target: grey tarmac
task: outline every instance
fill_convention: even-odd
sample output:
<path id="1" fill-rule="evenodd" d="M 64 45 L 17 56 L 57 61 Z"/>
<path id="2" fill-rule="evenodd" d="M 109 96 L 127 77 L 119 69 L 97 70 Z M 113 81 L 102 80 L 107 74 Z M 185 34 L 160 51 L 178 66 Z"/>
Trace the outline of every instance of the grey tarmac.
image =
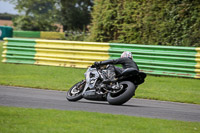
<path id="1" fill-rule="evenodd" d="M 59 91 L 51 90 L 37 89 L 17 87 L 5 86 L 0 86 L 0 106 L 11 106 L 15 107 L 36 108 L 52 109 L 65 110 L 75 110 L 91 112 L 98 112 L 103 113 L 116 114 L 141 117 L 156 118 L 172 120 L 191 121 L 195 121 L 200 122 L 200 105 L 173 102 L 159 101 L 155 100 L 139 99 L 133 98 L 123 105 L 117 106 L 110 105 L 106 102 L 93 101 L 83 100 L 85 99 L 75 102 L 70 102 L 66 100 L 66 91 Z"/>

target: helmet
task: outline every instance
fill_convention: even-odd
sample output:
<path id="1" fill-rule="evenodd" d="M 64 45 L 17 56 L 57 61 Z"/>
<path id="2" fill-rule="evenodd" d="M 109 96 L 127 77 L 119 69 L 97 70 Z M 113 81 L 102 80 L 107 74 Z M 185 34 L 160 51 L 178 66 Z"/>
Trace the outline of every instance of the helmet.
<path id="1" fill-rule="evenodd" d="M 121 58 L 128 57 L 128 58 L 132 59 L 132 53 L 128 51 L 124 51 L 121 55 Z"/>

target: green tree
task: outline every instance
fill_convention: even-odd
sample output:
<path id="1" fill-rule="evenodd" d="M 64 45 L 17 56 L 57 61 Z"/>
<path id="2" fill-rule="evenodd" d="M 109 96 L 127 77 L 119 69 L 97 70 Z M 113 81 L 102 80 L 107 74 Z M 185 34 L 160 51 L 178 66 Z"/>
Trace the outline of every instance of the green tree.
<path id="1" fill-rule="evenodd" d="M 56 29 L 57 28 L 53 25 L 56 21 L 56 9 L 55 0 L 44 0 L 46 1 L 37 0 L 31 1 L 33 0 L 10 0 L 8 1 L 16 5 L 15 7 L 19 12 L 21 15 L 17 17 L 13 20 L 14 22 L 14 26 L 19 30 L 24 30 L 41 31 L 55 31 Z M 7 1 L 9 0 L 5 0 L 3 1 Z"/>
<path id="2" fill-rule="evenodd" d="M 0 19 L 3 20 L 11 20 L 19 15 L 15 15 L 7 13 L 0 13 Z"/>
<path id="3" fill-rule="evenodd" d="M 41 30 L 45 31 L 54 30 L 57 28 L 52 24 L 58 23 L 62 24 L 64 28 L 64 30 L 82 30 L 90 23 L 91 17 L 90 13 L 92 9 L 93 4 L 93 0 L 43 0 L 45 1 L 37 0 L 33 0 L 35 1 L 29 0 L 5 0 L 3 1 L 8 1 L 12 3 L 17 6 L 15 7 L 22 15 L 21 15 L 15 19 L 14 20 L 14 25 L 17 29 L 28 30 Z"/>
<path id="4" fill-rule="evenodd" d="M 61 24 L 63 25 L 65 31 L 66 30 L 82 30 L 89 24 L 90 24 L 91 17 L 90 13 L 92 9 L 93 5 L 93 0 L 58 0 L 58 4 L 60 7 L 59 11 L 60 15 Z"/>

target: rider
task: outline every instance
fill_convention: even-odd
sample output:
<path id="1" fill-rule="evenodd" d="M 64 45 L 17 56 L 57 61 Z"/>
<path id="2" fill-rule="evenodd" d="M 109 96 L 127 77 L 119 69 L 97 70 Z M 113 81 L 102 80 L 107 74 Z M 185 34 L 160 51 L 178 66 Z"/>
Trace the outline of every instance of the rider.
<path id="1" fill-rule="evenodd" d="M 118 67 L 115 66 L 115 70 L 117 74 L 118 75 L 119 75 L 126 70 L 130 69 L 130 67 L 133 71 L 134 69 L 136 73 L 139 72 L 139 69 L 137 65 L 133 60 L 132 53 L 128 51 L 124 51 L 121 55 L 121 58 L 111 60 L 107 60 L 98 62 L 96 62 L 93 64 L 97 66 L 111 64 L 117 65 L 115 64 L 121 64 L 122 66 L 122 68 Z"/>
<path id="2" fill-rule="evenodd" d="M 123 69 L 122 69 L 118 67 L 116 67 L 117 71 L 117 72 L 121 72 L 126 69 L 129 68 L 133 68 L 137 70 L 138 72 L 139 70 L 139 69 L 137 65 L 133 60 L 132 53 L 128 51 L 124 51 L 121 55 L 121 58 L 111 60 L 107 60 L 98 62 L 96 62 L 93 64 L 97 66 L 101 65 L 114 64 L 114 65 L 119 64 L 120 64 L 122 65 Z"/>

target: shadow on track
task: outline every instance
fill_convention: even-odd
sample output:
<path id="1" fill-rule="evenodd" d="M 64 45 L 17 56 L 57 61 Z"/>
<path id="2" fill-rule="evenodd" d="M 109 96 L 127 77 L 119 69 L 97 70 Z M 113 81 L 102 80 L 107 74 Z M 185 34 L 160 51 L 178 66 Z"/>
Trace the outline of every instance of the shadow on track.
<path id="1" fill-rule="evenodd" d="M 134 107 L 147 108 L 151 108 L 147 106 L 133 105 L 124 104 L 122 105 L 111 105 L 106 102 L 102 102 L 101 100 L 101 102 L 91 101 L 76 101 L 79 103 L 83 103 L 94 104 L 98 105 L 96 104 L 103 105 L 110 106 L 114 107 L 112 106 L 119 107 Z"/>

